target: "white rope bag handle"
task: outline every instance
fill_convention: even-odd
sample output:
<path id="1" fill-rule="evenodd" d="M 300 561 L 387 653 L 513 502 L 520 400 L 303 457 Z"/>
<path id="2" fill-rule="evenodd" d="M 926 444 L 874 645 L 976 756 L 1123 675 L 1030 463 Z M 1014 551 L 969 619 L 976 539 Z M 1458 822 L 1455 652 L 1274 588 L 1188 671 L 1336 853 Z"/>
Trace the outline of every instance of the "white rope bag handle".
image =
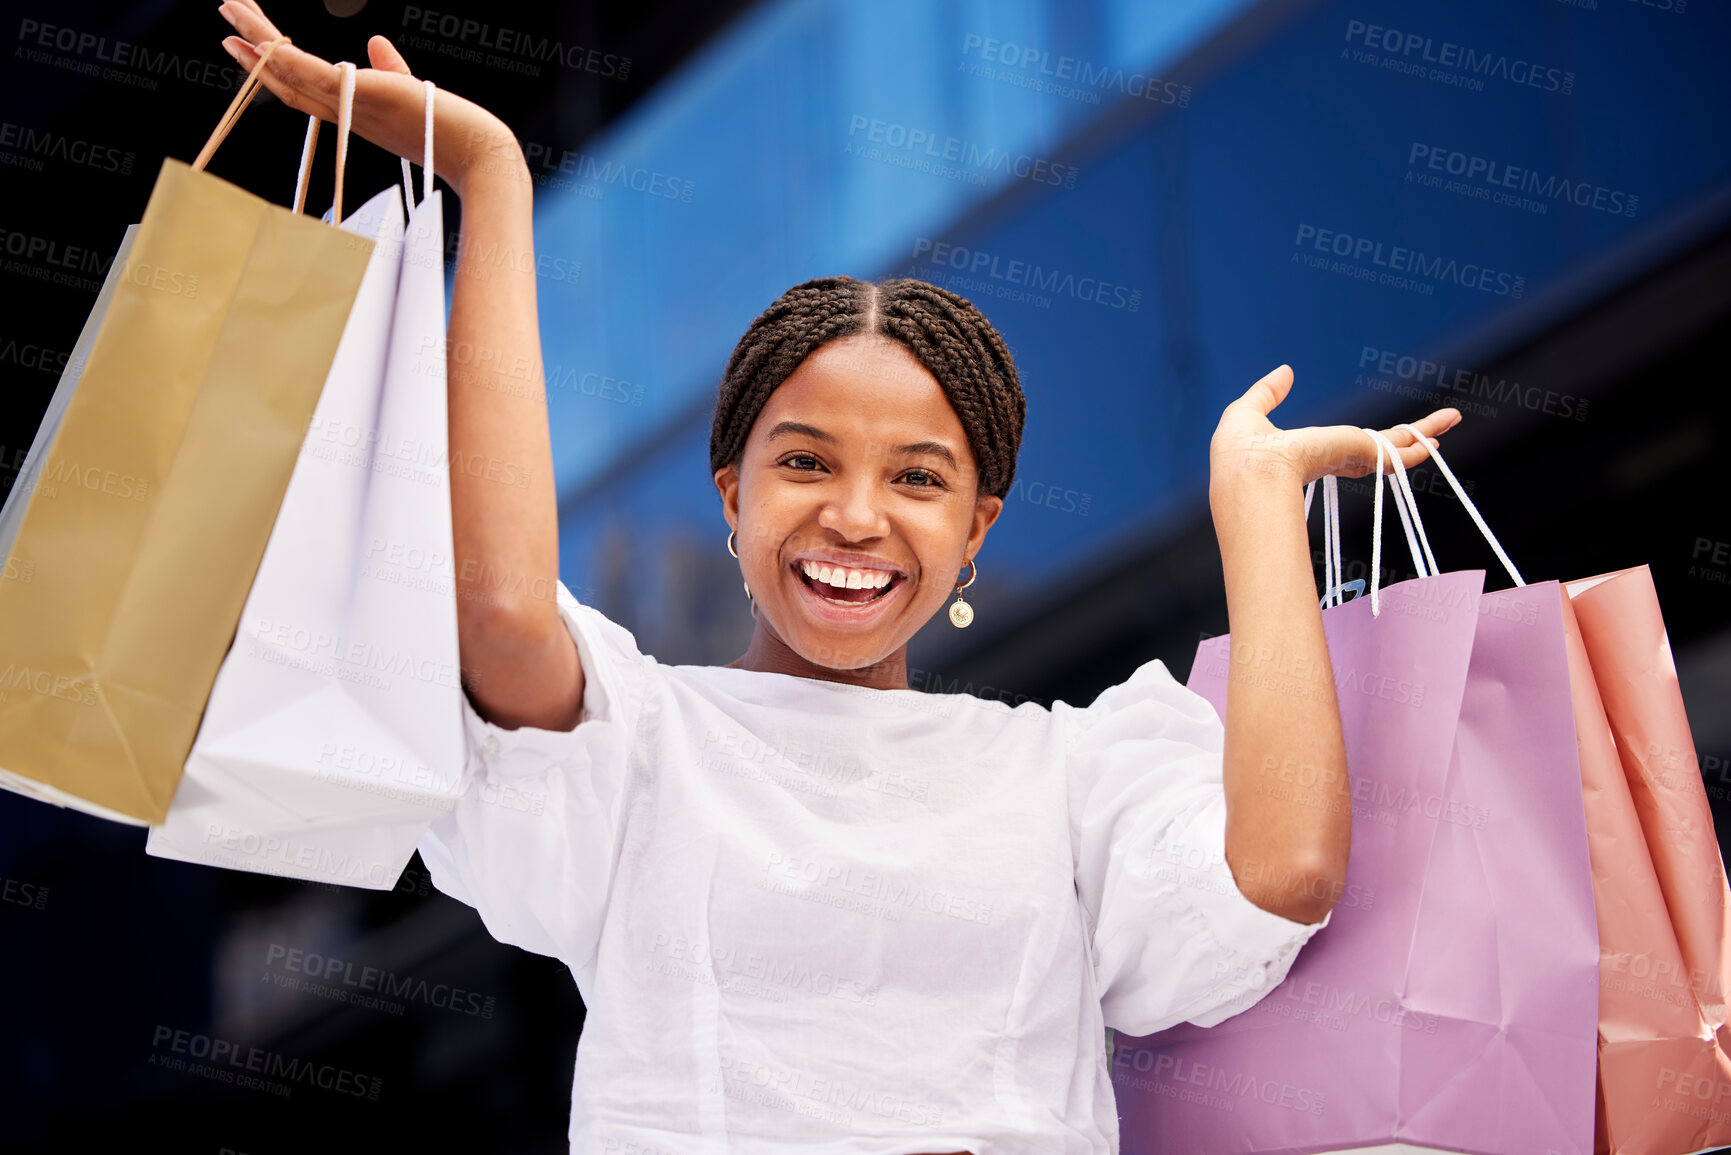
<path id="1" fill-rule="evenodd" d="M 339 135 L 334 201 L 331 213 L 333 226 L 341 223 L 342 192 L 352 108 L 355 64 L 345 61 L 337 64 L 341 77 L 338 130 Z M 411 211 L 431 195 L 433 178 L 433 140 L 435 83 L 424 79 L 425 105 L 422 174 L 422 193 L 419 203 L 414 196 L 411 168 L 408 158 L 400 158 L 404 185 L 406 208 Z M 296 182 L 293 209 L 297 214 L 303 212 L 312 161 L 321 124 L 319 117 L 311 115 L 309 121 Z"/>
<path id="2" fill-rule="evenodd" d="M 1418 576 L 1434 576 L 1441 572 L 1428 541 L 1405 468 L 1397 449 L 1384 435 L 1374 429 L 1363 429 L 1377 444 L 1377 477 L 1382 476 L 1384 452 L 1393 458 L 1394 470 L 1389 476 L 1389 483 Z M 1409 432 L 1437 466 L 1517 587 L 1527 584 L 1436 447 L 1413 424 L 1403 422 L 1399 427 Z M 1324 486 L 1324 608 L 1341 604 L 1343 588 L 1334 583 L 1343 574 L 1339 553 L 1339 524 L 1335 478 L 1331 475 L 1323 478 Z M 1374 500 L 1371 596 L 1373 616 L 1379 616 L 1380 552 L 1381 544 L 1382 496 L 1379 482 Z M 1305 513 L 1308 520 L 1315 482 L 1305 488 Z"/>
<path id="3" fill-rule="evenodd" d="M 1517 587 L 1527 584 L 1520 574 L 1443 458 L 1438 449 L 1423 438 L 1412 424 L 1403 423 L 1400 427 L 1414 433 L 1453 489 L 1457 497 L 1485 538 Z"/>
<path id="4" fill-rule="evenodd" d="M 1377 431 L 1365 428 L 1377 448 L 1377 462 L 1374 485 L 1372 577 L 1370 585 L 1373 616 L 1380 614 L 1380 558 L 1381 546 L 1383 457 L 1385 450 L 1393 459 L 1395 471 L 1387 477 L 1415 569 L 1420 578 L 1436 573 L 1436 564 L 1416 510 L 1416 502 L 1401 459 L 1391 442 Z M 1321 602 L 1323 609 L 1344 604 L 1344 593 L 1350 588 L 1364 589 L 1362 581 L 1344 582 L 1338 498 L 1338 478 L 1334 475 L 1324 475 L 1323 482 L 1323 511 L 1324 595 Z M 1305 514 L 1307 521 L 1316 486 L 1313 480 L 1305 488 Z"/>
<path id="5" fill-rule="evenodd" d="M 342 218 L 343 188 L 351 120 L 354 81 L 356 66 L 350 61 L 337 62 L 341 82 L 340 89 L 335 183 L 332 207 L 329 211 L 330 223 L 334 226 L 340 226 Z M 319 117 L 309 116 L 309 123 L 296 182 L 293 210 L 297 214 L 303 212 L 313 156 L 320 127 Z"/>
<path id="6" fill-rule="evenodd" d="M 1438 570 L 1417 512 L 1415 498 L 1398 449 L 1382 433 L 1364 426 L 1362 430 L 1374 440 L 1377 449 L 1376 484 L 1373 518 L 1373 544 L 1371 584 L 1370 588 L 1373 618 L 1380 615 L 1380 558 L 1382 534 L 1382 494 L 1383 460 L 1385 452 L 1391 457 L 1394 470 L 1387 477 L 1416 573 L 1420 577 L 1433 576 Z M 1424 553 L 1420 557 L 1421 542 Z"/>
<path id="7" fill-rule="evenodd" d="M 424 80 L 425 102 L 423 159 L 422 164 L 422 193 L 418 203 L 414 195 L 410 162 L 406 157 L 400 157 L 406 206 L 411 211 L 431 195 L 433 175 L 433 141 L 435 84 L 430 80 Z"/>
<path id="8" fill-rule="evenodd" d="M 1338 477 L 1327 474 L 1323 479 L 1323 503 L 1324 607 L 1344 604 L 1344 592 L 1355 587 L 1361 593 L 1363 588 L 1362 580 L 1355 582 L 1345 582 L 1342 555 L 1338 492 Z"/>
<path id="9" fill-rule="evenodd" d="M 1353 582 L 1344 582 L 1344 567 L 1341 554 L 1337 476 L 1326 475 L 1322 478 L 1323 490 L 1323 551 L 1324 593 L 1320 603 L 1323 608 L 1344 604 L 1344 593 L 1349 589 L 1363 590 L 1362 578 Z M 1313 499 L 1316 482 L 1310 481 L 1304 491 L 1304 513 L 1307 522 Z"/>

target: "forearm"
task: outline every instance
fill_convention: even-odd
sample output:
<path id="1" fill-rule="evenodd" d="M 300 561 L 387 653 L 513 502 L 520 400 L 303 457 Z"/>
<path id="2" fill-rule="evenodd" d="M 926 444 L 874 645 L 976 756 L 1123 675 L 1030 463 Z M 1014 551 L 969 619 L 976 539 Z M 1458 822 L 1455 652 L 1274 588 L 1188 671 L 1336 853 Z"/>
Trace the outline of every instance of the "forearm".
<path id="1" fill-rule="evenodd" d="M 455 579 L 460 647 L 472 697 L 483 715 L 502 724 L 566 728 L 576 722 L 571 686 L 578 675 L 576 650 L 557 612 L 558 544 L 557 506 L 539 339 L 529 173 L 513 140 L 463 172 L 462 223 L 447 340 L 447 373 Z"/>
<path id="2" fill-rule="evenodd" d="M 1326 915 L 1343 886 L 1351 835 L 1350 793 L 1337 697 L 1316 597 L 1300 486 L 1290 474 L 1231 463 L 1215 470 L 1210 489 L 1210 502 L 1222 556 L 1232 644 L 1225 718 L 1224 779 L 1227 806 L 1226 857 L 1242 892 L 1259 906 L 1297 921 L 1316 922 Z"/>
<path id="3" fill-rule="evenodd" d="M 557 612 L 558 539 L 556 502 L 538 335 L 530 173 L 511 128 L 475 103 L 414 78 L 405 60 L 385 36 L 373 36 L 366 46 L 371 67 L 350 72 L 346 86 L 336 65 L 291 46 L 251 0 L 221 5 L 220 12 L 239 33 L 222 41 L 225 49 L 248 70 L 265 63 L 254 45 L 277 43 L 260 79 L 285 105 L 328 122 L 349 121 L 351 131 L 398 156 L 427 160 L 462 201 L 462 229 L 448 325 L 445 380 L 457 627 L 462 681 L 483 717 L 502 725 L 571 728 L 579 715 L 584 679 L 574 641 Z M 353 96 L 348 116 L 336 104 L 342 90 Z M 429 158 L 425 133 L 434 135 Z"/>

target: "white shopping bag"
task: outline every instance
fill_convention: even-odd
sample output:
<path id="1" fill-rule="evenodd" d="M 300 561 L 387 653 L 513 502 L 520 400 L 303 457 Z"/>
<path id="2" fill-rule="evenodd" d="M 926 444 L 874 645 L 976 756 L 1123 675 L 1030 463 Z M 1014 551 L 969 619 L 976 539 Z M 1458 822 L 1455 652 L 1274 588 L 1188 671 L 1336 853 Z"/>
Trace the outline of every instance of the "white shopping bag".
<path id="1" fill-rule="evenodd" d="M 13 477 L 0 513 L 0 580 L 31 581 L 35 562 L 21 562 L 11 555 L 33 495 L 39 485 L 50 450 L 75 393 L 131 251 L 140 224 L 129 224 L 95 303 L 62 372 L 24 462 Z M 71 806 L 114 821 L 137 824 L 138 820 L 0 766 L 0 787 L 59 806 Z"/>
<path id="2" fill-rule="evenodd" d="M 32 494 L 39 483 L 49 450 L 68 410 L 123 272 L 140 224 L 129 224 L 91 312 L 64 367 L 24 462 L 13 479 L 0 512 L 0 558 L 11 562 L 11 554 Z M 44 785 L 0 769 L 6 786 L 24 793 L 57 792 Z M 135 821 L 120 815 L 121 821 Z"/>
<path id="3" fill-rule="evenodd" d="M 257 872 L 380 889 L 394 886 L 426 827 L 456 802 L 464 759 L 447 450 L 442 209 L 438 192 L 427 194 L 404 227 L 395 188 L 374 198 L 343 226 L 377 242 L 228 655 L 219 673 L 165 824 L 151 829 L 146 850 L 154 855 Z"/>

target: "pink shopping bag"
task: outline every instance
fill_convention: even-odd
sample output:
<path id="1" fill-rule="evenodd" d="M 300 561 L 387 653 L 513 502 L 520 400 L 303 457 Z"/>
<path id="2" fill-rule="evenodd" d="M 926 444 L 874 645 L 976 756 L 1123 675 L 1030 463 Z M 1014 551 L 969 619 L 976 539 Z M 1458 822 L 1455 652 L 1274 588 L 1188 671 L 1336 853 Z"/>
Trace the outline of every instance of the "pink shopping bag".
<path id="1" fill-rule="evenodd" d="M 1669 1155 L 1713 1149 L 1731 1143 L 1731 1025 L 1727 1024 L 1726 992 L 1731 986 L 1731 898 L 1651 572 L 1644 566 L 1566 583 L 1569 615 L 1579 622 L 1571 653 L 1577 669 L 1576 700 L 1601 937 L 1598 1151 L 1612 1155 Z"/>
<path id="2" fill-rule="evenodd" d="M 1112 1061 L 1126 1152 L 1331 1152 L 1386 1145 L 1490 1155 L 1585 1154 L 1592 1149 L 1598 948 L 1559 590 L 1555 583 L 1484 595 L 1482 570 L 1422 577 L 1323 612 L 1352 778 L 1353 848 L 1345 887 L 1330 924 L 1303 949 L 1284 982 L 1248 1010 L 1210 1029 L 1186 1024 L 1143 1040 L 1118 1040 Z M 1189 685 L 1224 711 L 1229 639 L 1211 639 L 1200 647 Z M 1416 569 L 1432 570 L 1414 547 Z"/>

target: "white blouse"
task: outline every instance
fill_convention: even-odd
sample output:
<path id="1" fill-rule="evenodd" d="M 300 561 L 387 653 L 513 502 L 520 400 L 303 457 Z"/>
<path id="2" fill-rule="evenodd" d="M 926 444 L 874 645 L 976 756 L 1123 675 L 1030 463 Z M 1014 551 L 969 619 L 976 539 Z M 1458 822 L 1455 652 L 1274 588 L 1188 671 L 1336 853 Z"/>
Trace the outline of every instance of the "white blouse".
<path id="1" fill-rule="evenodd" d="M 967 1151 L 980 1155 L 1094 1155 L 1120 1146 L 1104 1028 L 1141 1036 L 1187 1020 L 1207 1027 L 1249 1007 L 1286 975 L 1299 948 L 1319 929 L 1266 912 L 1241 895 L 1224 860 L 1223 727 L 1214 709 L 1152 660 L 1085 708 L 857 687 L 787 675 L 709 666 L 666 666 L 639 652 L 629 632 L 559 587 L 559 609 L 576 639 L 586 677 L 583 721 L 569 732 L 490 725 L 463 699 L 470 747 L 462 798 L 419 844 L 436 887 L 474 907 L 495 938 L 566 962 L 588 1011 L 576 1057 L 570 1149 L 613 1155 L 902 1155 Z"/>

